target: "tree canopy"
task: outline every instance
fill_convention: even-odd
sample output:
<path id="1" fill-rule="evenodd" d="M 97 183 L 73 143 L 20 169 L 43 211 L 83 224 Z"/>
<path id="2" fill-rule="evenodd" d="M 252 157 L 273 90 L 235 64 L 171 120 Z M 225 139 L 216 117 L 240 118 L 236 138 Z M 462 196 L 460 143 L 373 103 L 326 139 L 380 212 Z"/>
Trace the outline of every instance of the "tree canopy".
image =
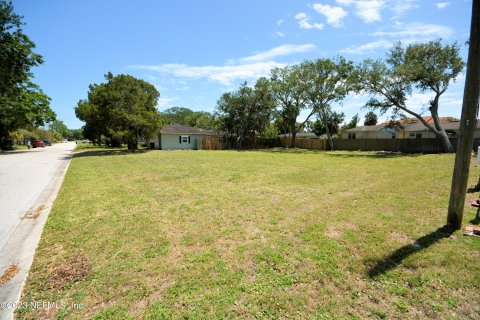
<path id="1" fill-rule="evenodd" d="M 447 90 L 450 82 L 454 81 L 465 65 L 459 55 L 459 47 L 456 43 L 449 45 L 445 45 L 439 40 L 421 44 L 413 44 L 406 47 L 399 43 L 390 51 L 385 62 L 380 60 L 365 60 L 359 70 L 359 89 L 367 92 L 374 96 L 368 102 L 366 106 L 372 109 L 377 109 L 383 114 L 390 112 L 393 117 L 404 117 L 408 114 L 415 117 L 421 122 L 442 141 L 445 151 L 452 152 L 453 148 L 447 135 L 441 124 L 438 113 L 440 96 Z M 421 113 L 414 111 L 412 107 L 407 105 L 407 100 L 413 91 L 413 87 L 423 92 L 431 91 L 435 96 L 430 102 L 428 108 L 433 119 L 433 125 L 424 120 Z"/>
<path id="2" fill-rule="evenodd" d="M 268 80 L 264 78 L 260 78 L 253 88 L 248 86 L 245 81 L 237 91 L 226 93 L 223 94 L 217 103 L 216 112 L 221 130 L 225 131 L 227 139 L 232 142 L 237 149 L 243 148 L 246 140 L 253 140 L 256 134 L 264 131 L 266 127 L 270 122 L 273 105 L 273 100 L 270 93 Z"/>
<path id="3" fill-rule="evenodd" d="M 313 109 L 303 123 L 297 123 L 297 119 L 302 111 L 308 108 L 307 101 L 305 77 L 302 68 L 299 66 L 286 66 L 281 68 L 275 68 L 271 70 L 270 85 L 270 89 L 274 104 L 275 114 L 277 118 L 282 119 L 280 131 L 288 131 L 291 135 L 291 147 L 295 147 L 295 142 L 296 134 L 305 124 L 314 113 Z"/>
<path id="4" fill-rule="evenodd" d="M 175 124 L 179 124 L 188 126 L 212 130 L 215 129 L 215 120 L 213 115 L 208 112 L 202 111 L 194 111 L 188 108 L 180 107 L 172 107 L 161 112 L 162 120 L 165 125 Z"/>
<path id="5" fill-rule="evenodd" d="M 378 117 L 377 116 L 373 111 L 370 111 L 365 114 L 364 125 L 367 126 L 371 126 L 376 125 L 378 121 Z"/>
<path id="6" fill-rule="evenodd" d="M 307 84 L 307 88 L 306 92 L 308 101 L 311 105 L 312 111 L 318 113 L 318 119 L 323 122 L 323 126 L 329 142 L 331 150 L 335 149 L 328 124 L 332 111 L 332 103 L 342 101 L 353 88 L 352 76 L 354 72 L 354 66 L 352 62 L 345 60 L 342 56 L 335 59 L 319 59 L 312 61 L 307 60 L 301 64 Z"/>
<path id="7" fill-rule="evenodd" d="M 340 128 L 340 124 L 344 121 L 346 115 L 342 112 L 338 113 L 334 111 L 330 113 L 329 112 L 327 122 L 328 130 L 331 135 L 335 135 L 339 132 Z M 325 126 L 324 121 L 317 119 L 316 121 L 311 124 L 311 131 L 317 135 L 318 136 L 320 136 L 327 133 L 327 129 Z"/>
<path id="8" fill-rule="evenodd" d="M 129 151 L 137 148 L 137 142 L 139 138 L 150 138 L 156 133 L 161 124 L 161 118 L 159 113 L 156 109 L 156 105 L 160 95 L 153 85 L 129 75 L 120 75 L 114 76 L 109 72 L 105 77 L 108 82 L 105 83 L 90 85 L 87 99 L 79 101 L 75 110 L 77 117 L 86 122 L 84 129 L 84 133 L 87 138 L 94 140 L 99 140 L 102 134 L 108 139 L 110 144 L 127 143 Z"/>
<path id="9" fill-rule="evenodd" d="M 56 116 L 49 106 L 50 98 L 35 84 L 30 80 L 33 76 L 31 68 L 39 65 L 44 62 L 42 56 L 34 52 L 35 45 L 22 30 L 22 17 L 14 13 L 12 2 L 0 0 L 0 115 L 0 147 L 3 149 L 11 147 L 10 133 L 20 128 L 28 126 L 32 129 L 54 120 Z"/>

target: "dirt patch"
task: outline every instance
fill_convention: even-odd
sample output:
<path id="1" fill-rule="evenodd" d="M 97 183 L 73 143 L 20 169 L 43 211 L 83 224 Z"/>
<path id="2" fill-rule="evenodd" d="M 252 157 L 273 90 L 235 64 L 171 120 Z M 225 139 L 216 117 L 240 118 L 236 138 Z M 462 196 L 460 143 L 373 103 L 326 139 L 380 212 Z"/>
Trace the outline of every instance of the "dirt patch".
<path id="1" fill-rule="evenodd" d="M 89 278 L 91 274 L 92 267 L 91 263 L 89 259 L 83 252 L 79 251 L 71 257 L 64 262 L 56 265 L 51 269 L 50 274 L 50 283 L 52 289 L 62 289 L 68 284 L 74 283 Z"/>
<path id="2" fill-rule="evenodd" d="M 409 236 L 404 233 L 399 231 L 393 230 L 394 231 L 390 231 L 390 234 L 391 238 L 395 239 L 403 243 L 407 243 L 414 241 Z"/>
<path id="3" fill-rule="evenodd" d="M 28 219 L 37 219 L 40 215 L 42 210 L 46 209 L 48 207 L 45 205 L 41 205 L 35 209 L 31 208 L 23 215 L 21 219 L 23 220 Z"/>
<path id="4" fill-rule="evenodd" d="M 335 229 L 336 228 L 331 227 L 328 227 L 325 231 L 325 236 L 326 236 L 331 239 L 336 239 L 340 238 L 343 234 L 343 232 Z"/>
<path id="5" fill-rule="evenodd" d="M 12 264 L 0 277 L 0 286 L 4 285 L 6 283 L 10 280 L 17 274 L 20 269 L 19 268 L 16 264 Z"/>

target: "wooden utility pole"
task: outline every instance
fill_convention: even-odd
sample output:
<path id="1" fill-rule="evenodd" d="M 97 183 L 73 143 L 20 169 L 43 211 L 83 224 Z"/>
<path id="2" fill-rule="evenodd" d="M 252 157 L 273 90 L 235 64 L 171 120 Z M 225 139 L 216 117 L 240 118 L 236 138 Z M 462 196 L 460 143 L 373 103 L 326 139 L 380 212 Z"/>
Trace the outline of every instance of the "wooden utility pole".
<path id="1" fill-rule="evenodd" d="M 457 146 L 448 211 L 447 226 L 455 230 L 461 229 L 462 223 L 471 156 L 473 141 L 473 134 L 476 127 L 476 116 L 479 103 L 480 87 L 480 0 L 473 0 L 472 5 L 472 11 L 469 50 L 463 101 L 459 133 L 457 142 Z"/>

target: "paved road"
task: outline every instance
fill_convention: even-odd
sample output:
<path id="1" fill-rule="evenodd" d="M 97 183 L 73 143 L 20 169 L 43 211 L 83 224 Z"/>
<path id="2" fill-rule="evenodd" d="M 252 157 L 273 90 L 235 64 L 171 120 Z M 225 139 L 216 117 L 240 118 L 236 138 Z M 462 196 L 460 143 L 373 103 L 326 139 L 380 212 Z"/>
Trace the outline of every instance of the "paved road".
<path id="1" fill-rule="evenodd" d="M 51 147 L 37 148 L 29 150 L 0 153 L 0 276 L 4 274 L 8 268 L 15 264 L 20 269 L 12 279 L 0 286 L 0 319 L 12 319 L 13 309 L 6 303 L 19 302 L 22 287 L 27 276 L 42 230 L 66 171 L 71 158 L 72 150 L 76 147 L 74 142 L 55 144 Z"/>

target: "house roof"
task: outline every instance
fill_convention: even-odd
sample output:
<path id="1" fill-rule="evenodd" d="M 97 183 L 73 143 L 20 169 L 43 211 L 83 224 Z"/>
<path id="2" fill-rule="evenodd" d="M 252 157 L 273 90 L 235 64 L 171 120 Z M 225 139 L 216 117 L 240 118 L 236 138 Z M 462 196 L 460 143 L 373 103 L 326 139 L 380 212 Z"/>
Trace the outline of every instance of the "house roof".
<path id="1" fill-rule="evenodd" d="M 163 127 L 160 131 L 161 134 L 187 134 L 206 135 L 217 135 L 213 130 L 209 130 L 200 128 L 195 128 L 182 125 L 178 124 L 173 124 L 175 125 L 170 125 Z"/>
<path id="2" fill-rule="evenodd" d="M 318 136 L 314 133 L 296 133 L 296 137 L 316 137 Z M 291 134 L 289 133 L 285 133 L 287 134 L 281 134 L 277 136 L 285 138 L 287 137 L 291 137 Z"/>
<path id="3" fill-rule="evenodd" d="M 429 129 L 421 122 L 415 118 L 403 120 L 401 122 L 403 126 L 402 131 L 409 132 L 423 131 L 427 131 Z M 346 130 L 346 132 L 377 132 L 381 130 L 387 126 L 390 122 L 385 122 L 378 125 L 372 126 L 362 126 Z M 451 117 L 443 117 L 439 119 L 444 129 L 447 130 L 459 130 L 460 121 L 458 119 Z M 433 126 L 433 120 L 431 116 L 422 118 L 428 123 L 431 123 Z M 480 118 L 476 122 L 476 128 L 480 128 Z"/>

